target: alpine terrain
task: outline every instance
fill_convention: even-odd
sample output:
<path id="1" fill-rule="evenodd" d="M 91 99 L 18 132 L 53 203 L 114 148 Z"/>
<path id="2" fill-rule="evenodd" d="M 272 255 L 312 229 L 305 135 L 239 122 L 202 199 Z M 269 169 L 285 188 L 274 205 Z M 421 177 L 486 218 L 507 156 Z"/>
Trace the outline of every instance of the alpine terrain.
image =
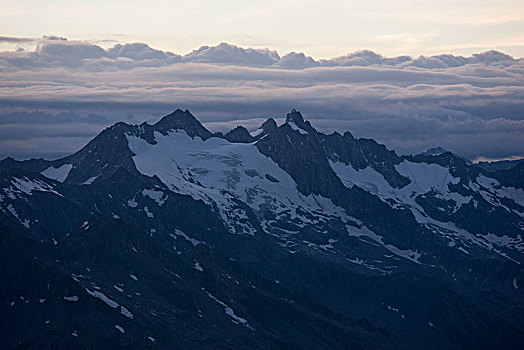
<path id="1" fill-rule="evenodd" d="M 0 162 L 0 348 L 44 348 L 311 349 L 518 349 L 524 342 L 524 161 L 496 167 L 480 167 L 451 152 L 435 150 L 418 155 L 400 156 L 371 139 L 355 138 L 350 132 L 321 134 L 294 109 L 280 126 L 271 117 L 252 133 L 240 126 L 225 134 L 209 132 L 189 111 L 177 110 L 153 124 L 130 125 L 120 122 L 106 129 L 75 154 L 56 160 L 34 159 L 20 162 L 8 157 Z"/>

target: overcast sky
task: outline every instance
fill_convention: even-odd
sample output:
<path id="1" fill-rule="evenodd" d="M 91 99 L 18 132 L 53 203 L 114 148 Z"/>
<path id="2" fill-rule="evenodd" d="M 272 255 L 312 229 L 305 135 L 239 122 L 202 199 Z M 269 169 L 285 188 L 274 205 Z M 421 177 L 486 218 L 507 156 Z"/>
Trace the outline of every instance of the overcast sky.
<path id="1" fill-rule="evenodd" d="M 40 37 L 44 35 L 56 35 L 83 40 L 91 40 L 107 46 L 115 42 L 146 42 L 155 48 L 182 53 L 186 53 L 203 45 L 215 45 L 222 42 L 259 48 L 269 47 L 283 53 L 299 51 L 318 59 L 332 57 L 363 49 L 369 49 L 390 56 L 407 54 L 412 56 L 448 53 L 466 55 L 491 49 L 499 50 L 516 57 L 524 57 L 524 0 L 376 0 L 372 1 L 336 0 L 223 0 L 217 1 L 195 0 L 151 0 L 147 1 L 125 0 L 93 0 L 87 1 L 67 0 L 0 0 L 0 35 L 22 37 Z"/>
<path id="2" fill-rule="evenodd" d="M 350 130 L 355 136 L 373 138 L 400 153 L 417 153 L 431 147 L 441 146 L 474 160 L 524 157 L 524 58 L 524 6 L 522 1 L 353 1 L 147 1 L 22 1 L 0 0 L 0 158 L 62 157 L 79 149 L 104 128 L 118 121 L 140 123 L 145 120 L 153 122 L 177 108 L 188 108 L 213 131 L 225 131 L 239 124 L 255 130 L 267 117 L 281 118 L 294 107 L 323 132 Z"/>

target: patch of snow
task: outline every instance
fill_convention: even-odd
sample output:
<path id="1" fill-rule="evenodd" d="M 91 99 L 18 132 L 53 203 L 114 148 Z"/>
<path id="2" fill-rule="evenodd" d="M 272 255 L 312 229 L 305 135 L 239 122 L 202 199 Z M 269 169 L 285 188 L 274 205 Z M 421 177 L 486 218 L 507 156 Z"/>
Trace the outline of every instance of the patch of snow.
<path id="1" fill-rule="evenodd" d="M 129 277 L 136 281 L 138 281 L 138 278 L 133 274 L 128 275 L 131 276 Z"/>
<path id="2" fill-rule="evenodd" d="M 60 182 L 64 182 L 73 166 L 72 164 L 63 164 L 63 165 L 57 168 L 52 167 L 52 166 L 48 168 L 41 172 L 42 175 L 46 177 Z"/>
<path id="3" fill-rule="evenodd" d="M 175 235 L 178 236 L 182 237 L 189 242 L 194 246 L 196 246 L 199 244 L 203 244 L 203 242 L 195 239 L 188 236 L 182 231 L 178 229 L 175 229 Z M 175 236 L 174 238 L 176 238 Z"/>
<path id="4" fill-rule="evenodd" d="M 422 254 L 415 250 L 404 250 L 390 244 L 385 244 L 383 241 L 383 237 L 377 234 L 370 230 L 365 226 L 358 228 L 350 225 L 346 225 L 347 232 L 350 236 L 359 237 L 367 237 L 385 248 L 396 255 L 397 255 L 418 264 L 422 264 L 419 260 Z"/>
<path id="5" fill-rule="evenodd" d="M 123 334 L 125 334 L 125 330 L 119 325 L 115 325 L 115 328 Z"/>
<path id="6" fill-rule="evenodd" d="M 146 207 L 148 206 L 144 207 L 144 210 L 147 216 L 147 217 L 152 218 L 154 217 L 154 214 L 151 212 L 150 212 L 148 207 Z"/>
<path id="7" fill-rule="evenodd" d="M 141 192 L 144 197 L 148 197 L 155 201 L 160 207 L 164 204 L 168 197 L 166 194 L 164 197 L 164 192 L 157 190 L 153 190 L 145 189 Z"/>
<path id="8" fill-rule="evenodd" d="M 11 213 L 17 220 L 20 220 L 18 214 L 15 209 L 12 205 L 13 204 L 9 204 L 7 207 L 7 208 Z"/>
<path id="9" fill-rule="evenodd" d="M 501 186 L 497 180 L 481 175 L 476 178 L 476 183 L 470 183 L 470 188 L 477 191 L 488 202 L 494 206 L 501 207 L 510 212 L 513 212 L 500 202 L 499 198 L 506 198 L 511 200 L 524 209 L 524 190 L 519 188 L 507 187 Z M 515 212 L 522 217 L 524 217 L 524 211 Z"/>
<path id="10" fill-rule="evenodd" d="M 515 238 L 511 238 L 507 236 L 500 237 L 490 233 L 486 235 L 475 235 L 463 229 L 458 228 L 453 222 L 441 222 L 422 215 L 421 212 L 413 211 L 418 222 L 425 222 L 425 224 L 429 229 L 442 235 L 452 241 L 456 238 L 472 243 L 478 246 L 492 251 L 518 264 L 521 264 L 498 249 L 496 246 L 516 249 L 521 252 L 524 251 L 524 243 L 521 236 L 519 235 Z M 448 243 L 449 246 L 455 246 L 455 241 L 451 244 Z"/>
<path id="11" fill-rule="evenodd" d="M 92 177 L 91 177 L 82 183 L 80 184 L 83 185 L 89 185 L 98 178 L 99 175 L 100 177 L 100 174 Z"/>
<path id="12" fill-rule="evenodd" d="M 121 314 L 128 318 L 133 319 L 133 314 L 126 308 L 124 306 L 120 306 L 120 310 Z"/>
<path id="13" fill-rule="evenodd" d="M 78 337 L 78 333 L 75 331 L 73 331 L 72 334 L 73 337 Z"/>
<path id="14" fill-rule="evenodd" d="M 454 211 L 458 210 L 463 204 L 469 203 L 472 197 L 466 197 L 451 191 L 448 187 L 449 184 L 457 184 L 460 180 L 452 176 L 447 168 L 441 166 L 436 164 L 416 163 L 406 161 L 394 166 L 400 175 L 407 177 L 411 180 L 410 184 L 402 188 L 393 188 L 380 173 L 370 167 L 360 170 L 355 170 L 351 164 L 347 165 L 341 162 L 336 162 L 330 161 L 331 166 L 345 185 L 350 188 L 354 185 L 356 185 L 384 199 L 393 199 L 399 203 L 406 204 L 412 207 L 418 207 L 414 199 L 419 195 L 434 191 L 437 193 L 437 198 L 444 200 L 453 200 L 456 204 Z"/>
<path id="15" fill-rule="evenodd" d="M 346 259 L 349 261 L 358 265 L 362 265 L 364 262 L 363 260 L 358 258 L 359 257 L 355 257 L 355 259 Z"/>
<path id="16" fill-rule="evenodd" d="M 356 185 L 374 194 L 383 196 L 387 198 L 393 197 L 395 193 L 393 189 L 380 173 L 369 167 L 359 170 L 354 169 L 352 165 L 347 165 L 341 162 L 337 162 L 329 161 L 332 168 L 346 187 L 351 188 Z"/>
<path id="17" fill-rule="evenodd" d="M 470 254 L 467 250 L 462 247 L 458 247 L 457 249 L 464 253 L 468 255 Z"/>
<path id="18" fill-rule="evenodd" d="M 136 202 L 135 198 L 134 198 L 127 200 L 127 205 L 130 207 L 134 208 L 138 206 L 138 202 Z"/>
<path id="19" fill-rule="evenodd" d="M 21 224 L 27 228 L 30 228 L 29 221 L 28 219 L 21 220 L 17 212 L 13 206 L 11 205 L 13 204 L 9 204 L 7 207 L 8 210 L 20 223 Z"/>
<path id="20" fill-rule="evenodd" d="M 256 130 L 251 132 L 250 135 L 255 138 L 263 133 L 265 131 L 262 129 L 258 129 Z"/>
<path id="21" fill-rule="evenodd" d="M 77 296 L 64 296 L 64 300 L 72 302 L 77 302 L 79 299 L 79 297 Z"/>
<path id="22" fill-rule="evenodd" d="M 524 252 L 524 241 L 521 235 L 517 235 L 515 238 L 507 236 L 498 236 L 492 233 L 489 233 L 483 237 L 487 242 L 491 243 L 500 247 L 509 246 L 513 247 L 520 251 L 520 252 Z"/>
<path id="23" fill-rule="evenodd" d="M 227 315 L 231 317 L 233 323 L 240 324 L 241 324 L 252 330 L 255 330 L 249 324 L 247 320 L 236 315 L 232 308 L 231 308 L 223 302 L 219 300 L 210 293 L 204 289 L 202 288 L 210 298 L 216 302 L 220 305 L 224 307 L 224 311 Z"/>
<path id="24" fill-rule="evenodd" d="M 103 301 L 105 303 L 110 307 L 112 308 L 116 308 L 120 305 L 116 302 L 110 299 L 105 295 L 102 293 L 98 291 L 92 291 L 84 287 L 88 294 Z"/>
<path id="25" fill-rule="evenodd" d="M 301 241 L 306 244 L 308 247 L 313 248 L 325 250 L 329 250 L 334 248 L 333 245 L 329 244 L 318 244 L 305 240 Z"/>
<path id="26" fill-rule="evenodd" d="M 195 261 L 194 264 L 194 268 L 197 270 L 202 272 L 203 270 L 203 269 L 199 263 L 200 262 Z"/>
<path id="27" fill-rule="evenodd" d="M 34 191 L 45 192 L 49 192 L 57 195 L 62 196 L 61 194 L 56 191 L 52 185 L 40 180 L 36 179 L 32 180 L 26 177 L 22 178 L 13 178 L 11 183 L 15 186 L 16 190 L 14 188 L 12 191 L 20 193 L 24 193 L 27 195 L 32 195 Z"/>
<path id="28" fill-rule="evenodd" d="M 112 286 L 118 291 L 122 293 L 124 292 L 124 290 L 118 286 L 114 285 Z"/>
<path id="29" fill-rule="evenodd" d="M 387 308 L 392 311 L 397 312 L 399 312 L 399 309 L 397 308 L 395 308 L 391 306 L 387 305 Z"/>
<path id="30" fill-rule="evenodd" d="M 308 132 L 304 130 L 299 127 L 293 122 L 288 122 L 288 124 L 294 131 L 298 131 L 300 134 L 304 135 L 309 134 Z"/>
<path id="31" fill-rule="evenodd" d="M 514 289 L 518 289 L 520 287 L 518 287 L 516 278 L 513 278 L 512 284 L 513 284 Z"/>

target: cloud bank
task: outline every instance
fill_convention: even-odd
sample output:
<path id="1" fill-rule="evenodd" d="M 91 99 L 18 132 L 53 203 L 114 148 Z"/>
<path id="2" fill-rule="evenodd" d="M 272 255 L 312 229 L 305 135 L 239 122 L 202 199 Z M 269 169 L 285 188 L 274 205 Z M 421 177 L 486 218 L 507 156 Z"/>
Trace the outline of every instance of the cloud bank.
<path id="1" fill-rule="evenodd" d="M 365 50 L 326 60 L 316 60 L 302 53 L 293 52 L 282 56 L 272 50 L 246 49 L 223 43 L 213 47 L 205 46 L 184 55 L 154 49 L 143 43 L 118 44 L 108 49 L 86 42 L 71 41 L 58 37 L 39 38 L 37 48 L 31 51 L 19 50 L 0 53 L 0 157 L 11 156 L 22 158 L 37 156 L 55 157 L 75 151 L 104 127 L 120 120 L 131 122 L 152 121 L 176 108 L 188 108 L 211 129 L 223 131 L 241 123 L 255 129 L 263 118 L 282 116 L 292 108 L 300 109 L 316 128 L 326 132 L 350 130 L 355 136 L 373 138 L 402 153 L 416 153 L 438 145 L 473 159 L 481 157 L 500 158 L 524 154 L 524 61 L 496 51 L 489 51 L 468 57 L 449 55 L 413 58 L 408 56 L 387 57 Z M 18 38 L 6 38 L 13 43 Z"/>

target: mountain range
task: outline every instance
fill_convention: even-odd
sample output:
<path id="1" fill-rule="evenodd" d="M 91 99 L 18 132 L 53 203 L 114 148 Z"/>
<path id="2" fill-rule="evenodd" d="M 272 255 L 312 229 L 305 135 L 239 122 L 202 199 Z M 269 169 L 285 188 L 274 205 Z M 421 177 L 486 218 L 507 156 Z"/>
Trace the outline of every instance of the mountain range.
<path id="1" fill-rule="evenodd" d="M 75 154 L 56 160 L 33 159 L 21 162 L 8 157 L 0 162 L 0 312 L 1 348 L 125 348 L 150 347 L 166 348 L 401 349 L 518 348 L 524 341 L 524 162 L 490 172 L 446 150 L 402 157 L 372 139 L 356 138 L 349 132 L 326 134 L 319 132 L 294 109 L 280 126 L 271 117 L 252 133 L 240 125 L 226 134 L 209 132 L 188 110 L 177 110 L 153 124 L 130 125 L 120 122 L 106 129 Z"/>

